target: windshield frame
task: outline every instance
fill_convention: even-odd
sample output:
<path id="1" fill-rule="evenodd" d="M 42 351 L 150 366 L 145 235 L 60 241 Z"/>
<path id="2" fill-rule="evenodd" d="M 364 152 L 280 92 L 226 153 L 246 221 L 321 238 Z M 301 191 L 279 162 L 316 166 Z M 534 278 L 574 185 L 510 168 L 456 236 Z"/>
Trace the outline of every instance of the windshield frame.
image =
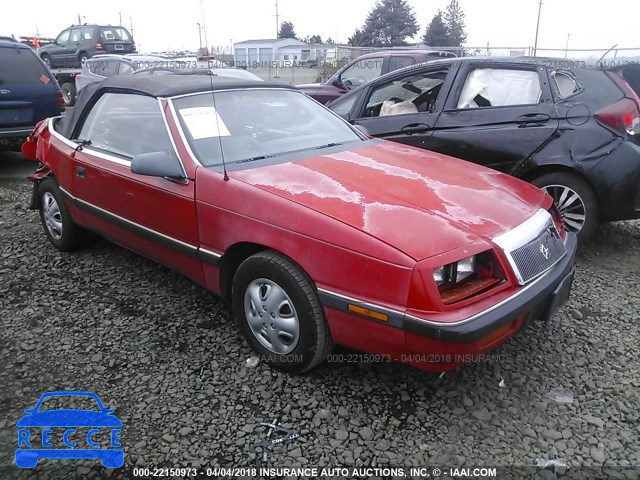
<path id="1" fill-rule="evenodd" d="M 369 144 L 372 140 L 343 118 L 322 104 L 317 105 L 324 109 L 349 128 L 357 137 L 352 141 L 345 142 L 335 146 L 328 146 L 320 150 L 315 147 L 306 148 L 299 150 L 284 152 L 261 159 L 250 159 L 228 162 L 222 162 L 218 164 L 208 165 L 202 163 L 193 150 L 184 130 L 178 109 L 173 101 L 182 98 L 216 93 L 253 90 L 268 91 L 285 91 L 306 96 L 303 92 L 295 88 L 279 87 L 270 87 L 258 85 L 254 87 L 245 87 L 204 90 L 177 95 L 166 98 L 177 130 L 181 140 L 192 161 L 197 165 L 215 171 L 223 171 L 225 167 L 229 171 L 251 168 L 262 166 L 266 161 L 270 164 L 279 163 L 285 163 L 311 156 L 309 152 L 322 151 L 326 153 L 348 149 L 356 142 L 362 146 Z M 307 101 L 316 102 L 311 97 Z"/>

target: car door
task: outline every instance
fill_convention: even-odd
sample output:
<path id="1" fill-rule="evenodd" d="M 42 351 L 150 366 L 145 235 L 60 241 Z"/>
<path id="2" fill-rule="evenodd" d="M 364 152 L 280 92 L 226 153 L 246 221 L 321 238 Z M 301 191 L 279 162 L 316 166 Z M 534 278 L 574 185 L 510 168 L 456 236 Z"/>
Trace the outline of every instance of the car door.
<path id="1" fill-rule="evenodd" d="M 65 48 L 68 42 L 71 33 L 71 29 L 67 29 L 60 33 L 53 44 L 47 50 L 47 52 L 50 56 L 53 65 L 57 65 L 63 63 L 65 59 Z"/>
<path id="2" fill-rule="evenodd" d="M 71 137 L 76 142 L 84 144 L 74 157 L 74 192 L 85 224 L 133 250 L 161 262 L 199 282 L 203 282 L 202 266 L 196 255 L 199 243 L 195 207 L 195 186 L 193 180 L 175 181 L 170 179 L 132 174 L 130 167 L 134 155 L 162 151 L 177 156 L 158 100 L 148 96 L 129 93 L 103 93 L 91 108 Z"/>
<path id="3" fill-rule="evenodd" d="M 461 67 L 444 109 L 438 118 L 433 134 L 432 149 L 450 155 L 464 159 L 511 174 L 517 174 L 518 169 L 532 153 L 546 144 L 557 131 L 558 122 L 546 67 L 516 63 L 493 63 L 485 61 L 468 61 Z"/>
<path id="4" fill-rule="evenodd" d="M 445 97 L 454 76 L 453 67 L 445 65 L 419 69 L 414 69 L 373 84 L 364 92 L 350 117 L 353 124 L 363 126 L 373 136 L 422 148 L 429 148 L 431 135 L 439 112 L 444 104 Z"/>
<path id="5" fill-rule="evenodd" d="M 64 50 L 65 66 L 75 66 L 76 58 L 76 54 L 81 42 L 82 36 L 82 27 L 71 28 L 69 39 L 64 46 Z"/>

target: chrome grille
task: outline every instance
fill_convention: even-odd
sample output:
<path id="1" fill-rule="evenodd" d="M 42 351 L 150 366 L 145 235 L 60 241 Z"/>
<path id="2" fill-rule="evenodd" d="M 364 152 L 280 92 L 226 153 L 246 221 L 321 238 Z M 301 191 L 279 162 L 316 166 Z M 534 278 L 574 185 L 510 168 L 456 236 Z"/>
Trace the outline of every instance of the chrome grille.
<path id="1" fill-rule="evenodd" d="M 510 252 L 513 261 L 520 274 L 522 283 L 526 283 L 545 271 L 563 257 L 566 251 L 565 246 L 558 233 L 555 226 L 549 226 L 536 238 L 522 246 Z"/>

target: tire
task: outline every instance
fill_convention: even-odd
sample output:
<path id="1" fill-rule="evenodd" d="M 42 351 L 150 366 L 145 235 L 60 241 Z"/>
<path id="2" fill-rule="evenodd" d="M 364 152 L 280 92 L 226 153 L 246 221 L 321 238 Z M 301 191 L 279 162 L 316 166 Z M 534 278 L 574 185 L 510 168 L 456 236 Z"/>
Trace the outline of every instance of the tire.
<path id="1" fill-rule="evenodd" d="M 64 83 L 61 87 L 63 97 L 65 106 L 71 107 L 75 104 L 76 96 L 76 88 L 73 83 L 67 82 L 69 83 Z"/>
<path id="2" fill-rule="evenodd" d="M 62 194 L 55 180 L 50 177 L 40 182 L 38 189 L 38 193 L 40 201 L 40 217 L 45 233 L 54 247 L 60 251 L 67 252 L 71 252 L 76 250 L 85 244 L 88 238 L 88 232 L 74 222 L 71 218 L 64 202 Z"/>
<path id="3" fill-rule="evenodd" d="M 47 66 L 48 68 L 52 68 L 53 66 L 50 56 L 47 54 L 42 54 L 41 58 Z"/>
<path id="4" fill-rule="evenodd" d="M 594 191 L 584 180 L 574 174 L 563 172 L 553 172 L 537 177 L 531 182 L 551 195 L 557 203 L 564 221 L 566 230 L 577 233 L 579 241 L 587 241 L 593 234 L 600 223 L 600 211 L 598 201 Z"/>
<path id="5" fill-rule="evenodd" d="M 250 257 L 240 264 L 234 276 L 232 288 L 232 299 L 236 320 L 240 330 L 253 351 L 263 360 L 271 366 L 290 373 L 303 373 L 322 363 L 334 347 L 325 318 L 312 281 L 299 266 L 286 257 L 271 250 L 266 250 Z"/>
<path id="6" fill-rule="evenodd" d="M 86 52 L 80 52 L 78 55 L 79 65 L 81 68 L 84 64 L 90 57 Z"/>

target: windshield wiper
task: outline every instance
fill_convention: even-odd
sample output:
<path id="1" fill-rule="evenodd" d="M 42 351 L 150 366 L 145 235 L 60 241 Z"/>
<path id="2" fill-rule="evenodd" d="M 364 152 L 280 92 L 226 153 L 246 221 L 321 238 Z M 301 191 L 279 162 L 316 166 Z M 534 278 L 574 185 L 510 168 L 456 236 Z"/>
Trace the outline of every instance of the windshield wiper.
<path id="1" fill-rule="evenodd" d="M 330 143 L 323 145 L 315 147 L 314 149 L 320 149 L 332 147 L 341 145 L 345 142 L 332 142 L 334 143 Z"/>
<path id="2" fill-rule="evenodd" d="M 91 140 L 87 139 L 75 139 L 77 140 L 73 140 L 73 142 L 78 144 L 78 145 L 75 149 L 76 151 L 80 151 L 82 150 L 84 146 L 89 146 L 92 144 Z"/>
<path id="3" fill-rule="evenodd" d="M 260 160 L 262 160 L 275 157 L 277 155 L 260 155 L 262 156 L 258 156 L 246 159 L 239 160 L 232 163 L 242 163 Z"/>

